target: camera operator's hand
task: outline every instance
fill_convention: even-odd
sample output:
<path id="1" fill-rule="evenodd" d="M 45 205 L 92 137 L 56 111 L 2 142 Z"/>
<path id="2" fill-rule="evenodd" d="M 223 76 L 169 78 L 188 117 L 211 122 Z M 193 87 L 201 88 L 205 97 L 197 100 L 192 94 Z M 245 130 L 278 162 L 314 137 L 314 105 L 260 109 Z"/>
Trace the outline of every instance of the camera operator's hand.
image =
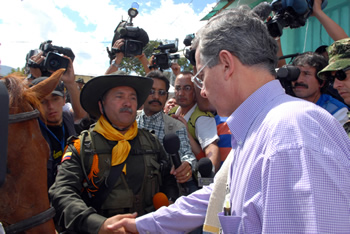
<path id="1" fill-rule="evenodd" d="M 32 56 L 31 56 L 30 60 L 31 60 L 37 64 L 39 64 L 43 62 L 45 58 L 43 55 L 43 52 L 42 51 L 37 54 Z M 37 68 L 29 67 L 30 69 L 30 73 L 36 78 L 40 77 L 42 76 L 42 72 L 41 72 L 40 68 Z"/>
<path id="2" fill-rule="evenodd" d="M 75 77 L 73 63 L 70 57 L 66 56 L 63 56 L 69 60 L 69 63 L 65 72 L 62 76 L 61 79 L 63 82 L 69 94 L 70 98 L 70 103 L 71 101 L 74 117 L 74 121 L 77 122 L 87 116 L 87 114 L 82 107 L 80 103 L 80 92 L 77 85 L 75 81 Z"/>
<path id="3" fill-rule="evenodd" d="M 148 66 L 148 61 L 146 56 L 143 52 L 141 55 L 136 55 L 135 57 L 139 59 L 139 60 L 143 66 L 144 70 L 146 74 L 150 72 L 150 70 Z"/>
<path id="4" fill-rule="evenodd" d="M 177 76 L 179 73 L 180 75 L 181 69 L 181 68 L 178 63 L 172 63 L 171 68 L 174 75 Z"/>
<path id="5" fill-rule="evenodd" d="M 342 39 L 349 37 L 348 36 L 344 30 L 343 28 L 342 28 L 334 21 L 324 13 L 321 6 L 323 1 L 324 0 L 314 0 L 312 17 L 313 16 L 315 16 L 323 26 L 327 32 L 330 37 L 335 41 Z"/>
<path id="6" fill-rule="evenodd" d="M 120 62 L 121 64 L 123 57 L 124 59 L 124 53 L 122 52 L 118 52 L 117 54 L 116 52 L 116 57 L 111 63 L 109 67 L 105 73 L 106 74 L 110 74 L 117 71 L 119 68 Z M 120 50 L 121 48 L 124 44 L 124 39 L 119 39 L 114 43 L 112 48 L 114 48 Z"/>

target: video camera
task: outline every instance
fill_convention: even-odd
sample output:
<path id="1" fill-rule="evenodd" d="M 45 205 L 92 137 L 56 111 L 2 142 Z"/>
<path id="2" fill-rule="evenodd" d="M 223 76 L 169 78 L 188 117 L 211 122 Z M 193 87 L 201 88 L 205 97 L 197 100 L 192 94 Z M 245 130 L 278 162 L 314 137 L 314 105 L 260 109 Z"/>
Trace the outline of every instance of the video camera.
<path id="1" fill-rule="evenodd" d="M 176 53 L 178 50 L 178 39 L 175 39 L 175 43 L 165 44 L 164 46 L 161 42 L 160 45 L 156 48 L 154 48 L 154 51 L 158 50 L 160 52 L 151 54 L 154 56 L 151 67 L 158 67 L 162 70 L 167 69 L 171 67 L 171 60 L 178 59 L 181 57 L 177 54 L 171 55 L 171 53 Z"/>
<path id="2" fill-rule="evenodd" d="M 292 96 L 295 96 L 291 82 L 297 80 L 300 74 L 300 70 L 298 67 L 291 65 L 288 64 L 283 66 L 277 70 L 277 76 L 276 78 L 278 79 L 285 90 L 286 93 Z"/>
<path id="3" fill-rule="evenodd" d="M 136 17 L 138 13 L 137 8 L 138 10 L 138 5 L 135 1 L 131 7 L 128 11 L 129 19 L 131 20 L 127 21 L 122 20 L 118 25 L 114 31 L 114 36 L 112 41 L 111 50 L 107 47 L 107 50 L 110 60 L 112 60 L 116 57 L 116 53 L 122 52 L 124 55 L 124 57 L 133 57 L 137 55 L 141 55 L 144 47 L 149 42 L 149 38 L 147 33 L 141 28 L 133 26 L 132 19 Z M 113 47 L 114 43 L 119 39 L 124 39 L 124 45 L 119 49 Z"/>
<path id="4" fill-rule="evenodd" d="M 282 31 L 284 27 L 297 28 L 305 25 L 307 18 L 311 15 L 313 7 L 314 0 L 273 0 L 270 5 L 271 9 L 275 14 L 271 20 L 266 23 L 269 32 L 272 37 L 279 37 L 282 35 Z M 323 10 L 328 4 L 327 0 L 323 0 L 321 7 Z"/>
<path id="5" fill-rule="evenodd" d="M 41 43 L 39 47 L 39 50 L 30 50 L 30 51 L 27 55 L 27 63 L 29 67 L 38 68 L 39 68 L 43 71 L 55 71 L 61 68 L 67 68 L 69 63 L 69 60 L 61 55 L 62 54 L 68 56 L 73 62 L 75 57 L 75 56 L 71 48 L 52 45 L 52 41 L 51 40 L 47 40 L 47 41 Z M 40 52 L 41 51 L 42 51 L 45 58 L 43 62 L 39 64 L 36 63 L 30 59 L 30 57 Z"/>
<path id="6" fill-rule="evenodd" d="M 195 58 L 195 54 L 196 50 L 194 49 L 188 48 L 184 50 L 185 56 L 190 62 L 194 67 L 196 64 Z M 195 38 L 195 34 L 187 34 L 183 42 L 186 47 L 190 47 L 194 38 Z"/>

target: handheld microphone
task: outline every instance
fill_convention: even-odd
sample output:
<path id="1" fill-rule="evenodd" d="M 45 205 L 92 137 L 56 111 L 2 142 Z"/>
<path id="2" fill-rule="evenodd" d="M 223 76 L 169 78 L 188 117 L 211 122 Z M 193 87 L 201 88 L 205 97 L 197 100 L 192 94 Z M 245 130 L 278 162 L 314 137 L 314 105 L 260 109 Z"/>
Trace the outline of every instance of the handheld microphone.
<path id="1" fill-rule="evenodd" d="M 169 206 L 169 201 L 167 197 L 164 193 L 160 192 L 156 193 L 153 197 L 153 204 L 156 210 L 163 206 Z"/>
<path id="2" fill-rule="evenodd" d="M 198 175 L 198 186 L 201 187 L 209 185 L 209 184 L 213 183 L 213 179 L 215 175 L 215 174 L 213 171 L 213 165 L 210 159 L 208 158 L 203 158 L 199 160 L 197 165 Z"/>
<path id="3" fill-rule="evenodd" d="M 181 162 L 180 157 L 178 152 L 180 147 L 180 142 L 179 138 L 176 134 L 172 133 L 173 134 L 168 134 L 164 136 L 163 141 L 163 145 L 165 150 L 169 155 L 172 159 L 174 165 L 176 170 L 181 164 Z"/>
<path id="4" fill-rule="evenodd" d="M 271 13 L 272 11 L 272 6 L 267 2 L 262 2 L 260 3 L 252 9 L 253 12 L 257 14 L 262 21 L 265 21 Z"/>

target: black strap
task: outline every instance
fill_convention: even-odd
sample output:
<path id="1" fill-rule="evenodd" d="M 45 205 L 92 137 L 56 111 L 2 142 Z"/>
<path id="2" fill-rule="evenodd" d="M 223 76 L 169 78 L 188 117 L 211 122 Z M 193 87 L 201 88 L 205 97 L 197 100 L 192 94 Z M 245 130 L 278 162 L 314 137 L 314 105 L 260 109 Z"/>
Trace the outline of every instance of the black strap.
<path id="1" fill-rule="evenodd" d="M 1 108 L 0 115 L 0 130 L 1 128 L 0 135 L 0 187 L 2 186 L 5 181 L 6 176 L 7 172 L 7 153 L 8 133 L 8 129 L 9 107 L 9 95 L 6 87 L 4 83 L 5 82 L 0 81 L 0 110 Z"/>
<path id="2" fill-rule="evenodd" d="M 27 219 L 26 219 L 14 224 L 12 224 L 4 228 L 6 234 L 19 233 L 23 232 L 39 225 L 47 222 L 52 219 L 55 215 L 55 211 L 54 207 L 51 207 L 46 210 L 38 214 Z"/>
<path id="3" fill-rule="evenodd" d="M 111 167 L 110 173 L 107 179 L 106 183 L 103 183 L 95 194 L 95 195 L 93 198 L 92 206 L 97 210 L 99 210 L 109 194 L 113 188 L 116 182 L 119 177 L 126 162 L 126 159 L 123 163 L 115 166 Z"/>

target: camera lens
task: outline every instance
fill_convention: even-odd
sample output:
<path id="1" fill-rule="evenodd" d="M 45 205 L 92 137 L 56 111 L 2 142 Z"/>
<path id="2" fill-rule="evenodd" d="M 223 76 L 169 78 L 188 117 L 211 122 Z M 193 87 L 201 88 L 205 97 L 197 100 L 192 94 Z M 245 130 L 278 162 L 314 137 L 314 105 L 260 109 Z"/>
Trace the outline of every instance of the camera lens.
<path id="1" fill-rule="evenodd" d="M 57 70 L 59 67 L 60 69 L 60 61 L 59 61 L 55 59 L 49 61 L 50 67 Z"/>
<path id="2" fill-rule="evenodd" d="M 139 51 L 140 49 L 140 48 L 139 44 L 133 42 L 129 42 L 127 45 L 127 50 L 132 53 L 135 52 Z"/>

